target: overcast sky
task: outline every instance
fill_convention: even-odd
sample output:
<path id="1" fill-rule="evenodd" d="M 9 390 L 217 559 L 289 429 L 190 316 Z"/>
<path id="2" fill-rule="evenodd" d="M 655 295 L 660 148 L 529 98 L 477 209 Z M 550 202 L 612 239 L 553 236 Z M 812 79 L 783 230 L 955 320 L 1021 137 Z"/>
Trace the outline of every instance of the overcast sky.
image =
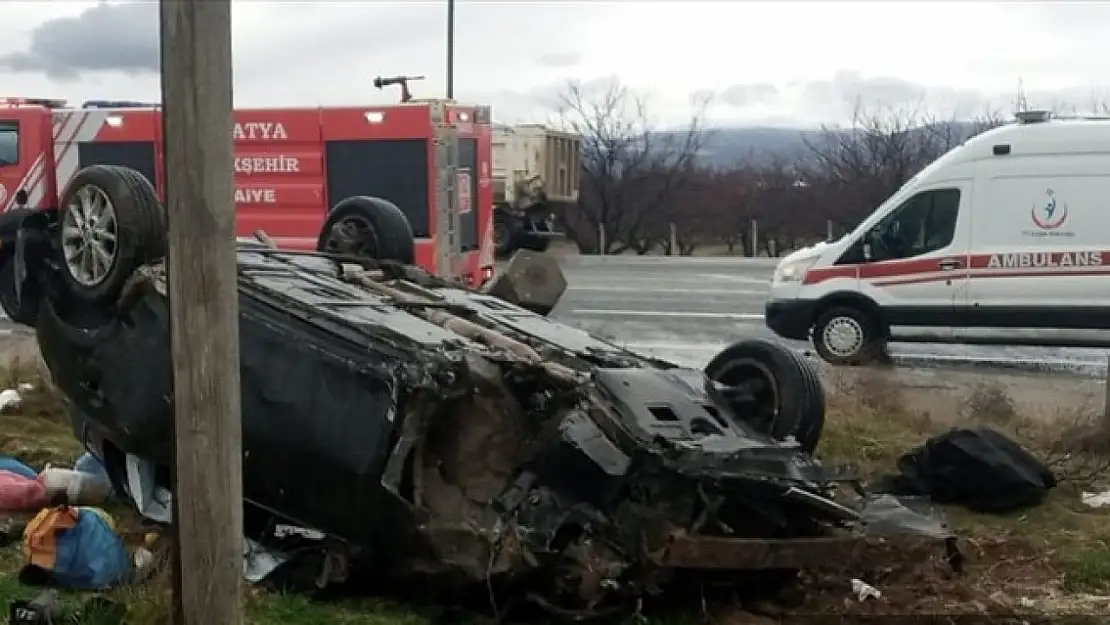
<path id="1" fill-rule="evenodd" d="M 1011 110 L 1020 79 L 1034 107 L 1069 103 L 1085 110 L 1096 100 L 1110 101 L 1109 3 L 863 2 L 712 2 L 456 0 L 456 97 L 491 104 L 500 121 L 545 121 L 552 98 L 568 80 L 597 81 L 612 75 L 649 96 L 652 116 L 663 123 L 680 123 L 689 116 L 692 96 L 711 92 L 716 95 L 709 116 L 719 125 L 809 125 L 846 120 L 857 97 L 870 105 L 905 107 L 924 98 L 929 107 L 944 114 L 973 115 L 988 106 Z M 446 0 L 394 2 L 383 0 L 235 0 L 233 9 L 236 103 L 245 106 L 382 103 L 396 99 L 396 91 L 378 91 L 370 84 L 376 75 L 424 74 L 428 80 L 412 85 L 418 97 L 444 93 Z M 5 1 L 0 28 L 0 95 L 149 100 L 158 98 L 157 2 Z"/>

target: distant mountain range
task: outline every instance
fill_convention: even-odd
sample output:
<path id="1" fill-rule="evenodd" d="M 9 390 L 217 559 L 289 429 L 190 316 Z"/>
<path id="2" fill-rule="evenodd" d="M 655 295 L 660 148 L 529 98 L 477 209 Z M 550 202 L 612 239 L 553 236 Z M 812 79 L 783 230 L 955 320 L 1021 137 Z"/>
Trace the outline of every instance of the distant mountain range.
<path id="1" fill-rule="evenodd" d="M 804 130 L 784 128 L 751 127 L 749 128 L 725 128 L 713 130 L 701 152 L 700 159 L 704 164 L 714 167 L 727 167 L 742 164 L 759 164 L 778 157 L 794 160 L 804 157 L 811 152 L 806 143 L 822 140 L 824 133 L 819 130 Z"/>
<path id="2" fill-rule="evenodd" d="M 765 163 L 776 157 L 792 160 L 805 157 L 812 153 L 805 142 L 818 143 L 826 137 L 826 131 L 819 130 L 766 127 L 715 128 L 701 153 L 701 160 L 705 165 L 713 167 L 726 167 L 742 164 L 754 164 Z M 952 122 L 954 132 L 965 136 L 973 130 L 970 123 Z M 684 131 L 670 131 L 677 134 Z"/>

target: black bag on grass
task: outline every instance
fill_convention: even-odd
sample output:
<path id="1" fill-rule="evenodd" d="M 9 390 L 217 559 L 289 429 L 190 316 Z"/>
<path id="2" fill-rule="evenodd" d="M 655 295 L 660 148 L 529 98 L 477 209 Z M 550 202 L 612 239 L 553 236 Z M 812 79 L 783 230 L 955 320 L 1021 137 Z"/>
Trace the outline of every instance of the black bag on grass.
<path id="1" fill-rule="evenodd" d="M 990 428 L 978 427 L 953 430 L 930 439 L 921 447 L 902 456 L 897 464 L 901 475 L 891 476 L 886 482 L 886 492 L 899 495 L 927 496 L 937 503 L 958 504 L 975 511 L 1001 513 L 1034 506 L 1041 503 L 1049 490 L 1057 485 L 1056 478 L 1044 464 L 1020 445 Z"/>

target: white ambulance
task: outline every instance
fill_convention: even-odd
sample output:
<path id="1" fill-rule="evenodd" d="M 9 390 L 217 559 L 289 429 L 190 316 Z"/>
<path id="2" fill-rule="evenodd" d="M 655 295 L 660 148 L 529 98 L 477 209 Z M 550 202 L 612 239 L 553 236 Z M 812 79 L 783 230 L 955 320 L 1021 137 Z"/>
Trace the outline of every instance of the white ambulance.
<path id="1" fill-rule="evenodd" d="M 883 355 L 888 339 L 1048 345 L 1103 345 L 1110 325 L 1110 119 L 1055 119 L 1044 111 L 1021 113 L 1017 122 L 987 131 L 956 147 L 921 171 L 844 238 L 793 252 L 777 265 L 765 314 L 766 325 L 781 337 L 812 341 L 821 357 L 834 364 L 863 364 Z"/>

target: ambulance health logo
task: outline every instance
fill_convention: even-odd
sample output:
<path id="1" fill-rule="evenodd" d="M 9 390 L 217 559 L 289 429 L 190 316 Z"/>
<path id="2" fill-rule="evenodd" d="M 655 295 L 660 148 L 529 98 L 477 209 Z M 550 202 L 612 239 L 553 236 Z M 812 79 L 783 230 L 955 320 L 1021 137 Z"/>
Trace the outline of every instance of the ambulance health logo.
<path id="1" fill-rule="evenodd" d="M 1046 199 L 1034 203 L 1031 210 L 1031 220 L 1038 230 L 1026 231 L 1026 235 L 1036 237 L 1074 237 L 1076 233 L 1069 231 L 1062 231 L 1058 230 L 1066 223 L 1069 213 L 1067 203 L 1057 198 L 1057 193 L 1050 188 L 1045 191 Z"/>

